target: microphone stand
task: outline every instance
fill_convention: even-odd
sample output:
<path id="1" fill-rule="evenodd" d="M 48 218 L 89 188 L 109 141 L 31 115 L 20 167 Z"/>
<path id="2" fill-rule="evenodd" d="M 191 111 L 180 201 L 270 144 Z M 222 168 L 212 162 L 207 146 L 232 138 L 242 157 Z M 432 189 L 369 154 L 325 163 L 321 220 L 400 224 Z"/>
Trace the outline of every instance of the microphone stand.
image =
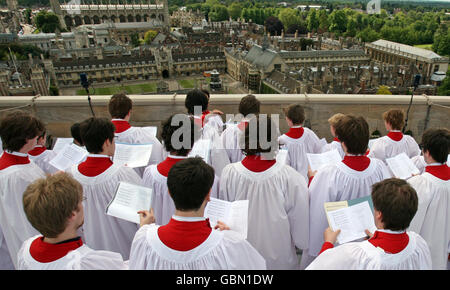
<path id="1" fill-rule="evenodd" d="M 88 86 L 86 86 L 85 89 L 87 93 L 88 97 L 88 101 L 91 112 L 94 118 L 95 118 L 95 114 L 92 106 L 90 94 Z"/>
<path id="2" fill-rule="evenodd" d="M 409 112 L 412 104 L 414 93 L 417 87 L 415 86 L 414 86 L 411 96 L 410 102 L 408 107 L 406 115 L 405 124 L 402 131 L 403 135 L 405 133 L 408 122 Z"/>

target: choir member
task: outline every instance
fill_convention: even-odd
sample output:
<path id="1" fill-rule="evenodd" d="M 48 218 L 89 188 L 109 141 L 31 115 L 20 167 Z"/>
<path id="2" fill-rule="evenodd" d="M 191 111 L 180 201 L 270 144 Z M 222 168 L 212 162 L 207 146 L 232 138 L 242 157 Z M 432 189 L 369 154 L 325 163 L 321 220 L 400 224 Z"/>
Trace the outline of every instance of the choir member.
<path id="1" fill-rule="evenodd" d="M 56 157 L 56 153 L 52 150 L 48 150 L 45 145 L 46 144 L 47 134 L 44 128 L 44 130 L 40 135 L 37 140 L 37 144 L 32 150 L 28 152 L 29 158 L 35 163 L 47 174 L 53 174 L 59 170 L 53 166 L 49 163 L 52 159 Z"/>
<path id="2" fill-rule="evenodd" d="M 345 115 L 341 113 L 337 113 L 328 119 L 328 122 L 330 126 L 330 131 L 333 137 L 333 141 L 327 144 L 322 148 L 322 152 L 325 152 L 337 149 L 341 157 L 344 158 L 345 154 L 340 143 L 340 140 L 336 137 L 335 128 L 336 125 Z"/>

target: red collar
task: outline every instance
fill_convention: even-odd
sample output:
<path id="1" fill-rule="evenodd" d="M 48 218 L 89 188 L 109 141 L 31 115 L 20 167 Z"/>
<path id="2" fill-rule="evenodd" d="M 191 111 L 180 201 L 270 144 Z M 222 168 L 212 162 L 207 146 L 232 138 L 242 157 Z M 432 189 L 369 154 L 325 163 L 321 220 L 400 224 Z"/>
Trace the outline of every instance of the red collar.
<path id="1" fill-rule="evenodd" d="M 203 221 L 191 222 L 179 221 L 172 218 L 168 224 L 159 227 L 157 232 L 160 240 L 164 244 L 168 247 L 174 250 L 181 251 L 188 251 L 193 249 L 200 245 L 208 238 L 211 233 L 212 229 L 210 226 L 208 219 Z"/>
<path id="2" fill-rule="evenodd" d="M 248 170 L 255 172 L 262 172 L 268 169 L 276 163 L 276 160 L 262 160 L 260 155 L 249 155 L 244 158 L 241 162 Z"/>
<path id="3" fill-rule="evenodd" d="M 106 171 L 109 167 L 113 165 L 113 163 L 110 158 L 106 157 L 87 157 L 87 159 L 83 162 L 78 165 L 78 169 L 80 173 L 86 176 L 91 177 L 97 176 Z"/>
<path id="4" fill-rule="evenodd" d="M 391 131 L 386 135 L 390 138 L 395 141 L 400 141 L 403 137 L 403 133 L 401 132 L 395 132 Z"/>
<path id="5" fill-rule="evenodd" d="M 346 155 L 342 161 L 345 164 L 349 167 L 357 171 L 363 171 L 368 168 L 368 167 L 370 164 L 370 158 L 369 158 L 366 156 L 352 156 Z"/>
<path id="6" fill-rule="evenodd" d="M 340 142 L 341 142 L 336 136 L 335 138 L 334 136 L 333 141 Z"/>
<path id="7" fill-rule="evenodd" d="M 285 134 L 289 137 L 294 139 L 298 139 L 301 138 L 304 132 L 304 128 L 302 127 L 295 127 L 297 128 L 291 127 L 289 131 Z"/>
<path id="8" fill-rule="evenodd" d="M 28 152 L 29 155 L 34 156 L 38 156 L 40 155 L 47 150 L 47 148 L 43 146 L 36 146 L 35 148 Z"/>
<path id="9" fill-rule="evenodd" d="M 37 261 L 41 263 L 47 263 L 55 261 L 67 255 L 67 253 L 80 247 L 84 244 L 83 243 L 80 237 L 67 241 L 56 244 L 47 243 L 43 241 L 44 237 L 38 237 L 31 243 L 30 250 L 30 255 Z"/>
<path id="10" fill-rule="evenodd" d="M 30 162 L 28 156 L 20 156 L 9 153 L 5 151 L 4 152 L 0 158 L 0 170 L 2 170 L 14 165 L 29 164 Z"/>
<path id="11" fill-rule="evenodd" d="M 113 120 L 111 121 L 114 125 L 116 129 L 115 132 L 116 133 L 121 133 L 131 128 L 131 125 L 125 120 Z"/>
<path id="12" fill-rule="evenodd" d="M 169 172 L 172 167 L 173 166 L 180 161 L 184 160 L 184 158 L 175 158 L 167 157 L 165 160 L 157 165 L 157 169 L 160 174 L 166 177 L 167 177 Z"/>
<path id="13" fill-rule="evenodd" d="M 446 181 L 450 179 L 450 168 L 448 165 L 444 164 L 442 165 L 437 165 L 427 166 L 425 167 L 425 171 L 429 173 L 438 178 Z"/>
<path id="14" fill-rule="evenodd" d="M 247 128 L 245 127 L 248 127 L 249 122 L 247 121 L 243 121 L 241 122 L 236 126 L 242 131 L 243 131 Z"/>
<path id="15" fill-rule="evenodd" d="M 373 237 L 368 240 L 373 246 L 382 248 L 386 253 L 395 254 L 401 252 L 407 246 L 409 242 L 409 238 L 406 232 L 399 234 L 395 234 L 377 231 L 375 231 Z"/>

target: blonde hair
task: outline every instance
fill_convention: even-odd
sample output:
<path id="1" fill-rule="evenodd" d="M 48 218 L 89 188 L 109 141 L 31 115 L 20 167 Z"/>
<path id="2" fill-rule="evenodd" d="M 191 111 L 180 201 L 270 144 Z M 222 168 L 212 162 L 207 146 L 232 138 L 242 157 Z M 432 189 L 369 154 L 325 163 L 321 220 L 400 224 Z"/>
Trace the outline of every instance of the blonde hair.
<path id="1" fill-rule="evenodd" d="M 403 111 L 401 110 L 395 109 L 391 109 L 391 110 L 384 112 L 382 116 L 384 121 L 385 121 L 389 124 L 390 124 L 393 130 L 401 130 L 403 127 L 405 123 L 404 116 L 405 118 Z"/>
<path id="2" fill-rule="evenodd" d="M 332 126 L 335 127 L 337 123 L 345 117 L 345 115 L 341 113 L 336 113 L 338 114 L 335 114 L 328 119 L 328 123 Z"/>
<path id="3" fill-rule="evenodd" d="M 23 205 L 26 216 L 33 227 L 46 237 L 55 238 L 65 230 L 68 220 L 74 211 L 78 211 L 78 205 L 82 200 L 83 192 L 81 184 L 68 174 L 62 172 L 39 179 L 30 184 L 25 191 L 23 195 Z"/>

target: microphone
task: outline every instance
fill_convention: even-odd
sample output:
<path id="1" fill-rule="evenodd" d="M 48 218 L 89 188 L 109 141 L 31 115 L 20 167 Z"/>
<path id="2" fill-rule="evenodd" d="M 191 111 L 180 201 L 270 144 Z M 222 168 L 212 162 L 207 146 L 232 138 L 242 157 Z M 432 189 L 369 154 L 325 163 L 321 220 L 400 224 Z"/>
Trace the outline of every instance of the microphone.
<path id="1" fill-rule="evenodd" d="M 421 74 L 416 74 L 414 80 L 414 90 L 415 88 L 416 90 L 419 85 L 421 77 Z"/>
<path id="2" fill-rule="evenodd" d="M 82 86 L 86 91 L 88 96 L 88 100 L 90 109 L 93 116 L 94 118 L 95 116 L 95 115 L 94 111 L 92 107 L 90 94 L 89 91 L 89 81 L 86 73 L 80 73 L 80 81 Z"/>

